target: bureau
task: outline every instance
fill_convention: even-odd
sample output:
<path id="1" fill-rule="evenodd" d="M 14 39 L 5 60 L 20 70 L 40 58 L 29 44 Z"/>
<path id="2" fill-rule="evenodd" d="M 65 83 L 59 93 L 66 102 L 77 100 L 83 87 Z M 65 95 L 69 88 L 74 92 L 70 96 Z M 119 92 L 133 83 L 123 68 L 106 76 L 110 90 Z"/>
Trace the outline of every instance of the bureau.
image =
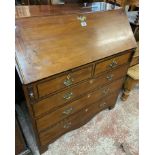
<path id="1" fill-rule="evenodd" d="M 28 108 L 40 152 L 44 152 L 49 144 L 53 142 L 62 135 L 67 132 L 80 127 L 90 120 L 96 114 L 104 109 L 108 108 L 110 109 L 114 107 L 119 92 L 121 88 L 129 66 L 136 44 L 135 40 L 126 15 L 122 9 L 118 9 L 116 10 L 101 12 L 94 12 L 63 15 L 22 18 L 16 20 L 16 66 L 23 88 L 26 99 L 26 103 Z"/>

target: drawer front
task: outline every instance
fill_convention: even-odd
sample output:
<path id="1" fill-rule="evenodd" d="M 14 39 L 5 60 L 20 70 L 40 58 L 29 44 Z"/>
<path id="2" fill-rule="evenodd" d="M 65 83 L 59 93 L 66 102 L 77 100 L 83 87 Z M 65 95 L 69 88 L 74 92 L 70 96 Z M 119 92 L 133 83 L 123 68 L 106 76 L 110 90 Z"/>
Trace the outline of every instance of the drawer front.
<path id="1" fill-rule="evenodd" d="M 84 124 L 97 113 L 102 110 L 110 106 L 114 105 L 117 98 L 117 93 L 115 93 L 105 98 L 100 100 L 95 103 L 94 103 L 89 106 L 84 108 L 79 112 L 66 119 L 65 119 L 57 124 L 53 127 L 39 134 L 41 145 L 45 145 L 49 143 L 57 138 L 66 132 L 67 132 L 74 129 L 79 127 Z"/>
<path id="2" fill-rule="evenodd" d="M 132 53 L 128 53 L 118 56 L 115 57 L 111 59 L 100 62 L 96 64 L 95 71 L 95 75 L 97 75 L 104 72 L 104 71 L 108 71 L 118 67 L 121 65 L 122 65 L 128 62 L 130 58 L 131 54 Z"/>
<path id="3" fill-rule="evenodd" d="M 72 102 L 63 107 L 56 110 L 57 111 L 52 112 L 47 115 L 36 120 L 37 127 L 39 132 L 42 131 L 47 128 L 55 124 L 61 120 L 80 110 L 86 106 L 91 104 L 97 101 L 103 97 L 105 97 L 113 92 L 118 91 L 122 85 L 123 79 L 120 79 L 106 86 L 102 87 L 101 87 L 95 91 L 88 94 L 84 96 L 79 99 Z"/>
<path id="4" fill-rule="evenodd" d="M 37 102 L 38 103 L 33 104 L 33 109 L 35 117 L 39 117 L 38 116 L 47 112 L 52 109 L 62 105 L 67 102 L 69 102 L 76 98 L 77 97 L 83 94 L 88 92 L 89 91 L 101 86 L 109 82 L 113 82 L 113 81 L 126 75 L 127 70 L 128 66 L 128 64 L 117 69 L 103 75 L 97 78 L 93 79 L 90 80 L 82 83 L 59 93 L 51 96 L 47 98 Z"/>
<path id="5" fill-rule="evenodd" d="M 92 67 L 92 65 L 90 65 L 90 66 L 82 68 L 77 70 L 71 71 L 59 77 L 46 81 L 43 82 L 38 84 L 37 86 L 38 90 L 38 93 L 39 97 L 42 97 L 49 94 L 59 90 L 60 89 L 70 86 L 76 83 L 87 79 L 91 77 Z"/>

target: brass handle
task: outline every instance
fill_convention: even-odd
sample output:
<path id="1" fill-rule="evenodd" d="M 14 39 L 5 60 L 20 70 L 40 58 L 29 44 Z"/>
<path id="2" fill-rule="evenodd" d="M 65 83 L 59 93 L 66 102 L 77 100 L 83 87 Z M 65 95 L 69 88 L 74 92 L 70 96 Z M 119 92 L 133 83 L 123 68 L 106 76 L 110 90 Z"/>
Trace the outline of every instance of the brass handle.
<path id="1" fill-rule="evenodd" d="M 63 128 L 67 129 L 71 127 L 71 122 L 66 122 L 63 127 Z"/>
<path id="2" fill-rule="evenodd" d="M 112 80 L 114 75 L 112 73 L 110 76 L 109 74 L 106 78 L 110 81 Z"/>
<path id="3" fill-rule="evenodd" d="M 99 104 L 99 108 L 104 108 L 105 104 L 106 105 L 105 101 L 104 103 Z"/>
<path id="4" fill-rule="evenodd" d="M 113 68 L 117 67 L 118 64 L 117 64 L 116 60 L 113 60 L 111 64 L 109 65 L 112 69 Z"/>
<path id="5" fill-rule="evenodd" d="M 70 75 L 67 75 L 67 79 L 65 81 L 64 79 L 64 84 L 65 86 L 69 86 L 72 85 L 74 80 L 73 81 L 73 77 L 72 79 Z"/>
<path id="6" fill-rule="evenodd" d="M 67 115 L 71 114 L 71 113 L 73 110 L 73 108 L 71 107 L 69 108 L 64 111 L 63 110 L 63 114 Z"/>
<path id="7" fill-rule="evenodd" d="M 107 88 L 103 90 L 103 92 L 104 96 L 108 94 L 110 90 L 111 89 Z"/>
<path id="8" fill-rule="evenodd" d="M 67 80 L 65 80 L 64 83 L 65 86 L 69 86 L 72 85 L 73 80 L 71 79 Z"/>
<path id="9" fill-rule="evenodd" d="M 69 100 L 73 95 L 72 91 L 71 93 L 70 91 L 68 94 L 67 92 L 64 96 L 64 99 Z"/>

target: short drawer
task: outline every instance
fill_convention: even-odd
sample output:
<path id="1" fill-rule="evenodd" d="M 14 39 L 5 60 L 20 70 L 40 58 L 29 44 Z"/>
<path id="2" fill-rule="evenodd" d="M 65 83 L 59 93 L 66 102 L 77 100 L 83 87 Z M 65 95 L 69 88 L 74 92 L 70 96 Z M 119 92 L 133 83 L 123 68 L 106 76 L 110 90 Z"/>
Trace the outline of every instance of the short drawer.
<path id="1" fill-rule="evenodd" d="M 41 100 L 36 103 L 33 104 L 33 109 L 35 117 L 39 117 L 38 116 L 43 114 L 51 110 L 68 102 L 70 102 L 77 97 L 92 90 L 102 86 L 106 84 L 106 83 L 113 82 L 113 81 L 122 77 L 125 76 L 128 68 L 128 64 L 117 69 L 103 75 L 94 79 L 92 79 L 77 85 L 61 92 L 48 97 L 48 98 Z"/>
<path id="2" fill-rule="evenodd" d="M 91 77 L 92 67 L 92 65 L 89 65 L 89 66 L 78 69 L 71 71 L 67 72 L 64 74 L 60 76 L 56 77 L 52 79 L 47 80 L 37 84 L 38 93 L 39 97 L 42 97 L 49 94 L 59 90 L 60 89 L 70 86 L 76 83 L 87 79 Z"/>
<path id="3" fill-rule="evenodd" d="M 106 98 L 100 100 L 94 103 L 89 106 L 82 109 L 82 110 L 75 114 L 60 122 L 51 128 L 39 134 L 41 145 L 45 145 L 53 141 L 57 138 L 61 136 L 63 134 L 69 131 L 79 127 L 84 124 L 88 122 L 92 117 L 100 111 L 110 106 L 113 106 L 115 104 L 117 97 L 118 93 L 114 93 Z"/>
<path id="4" fill-rule="evenodd" d="M 96 64 L 95 69 L 95 75 L 97 75 L 104 72 L 104 71 L 108 71 L 118 67 L 121 65 L 122 65 L 128 62 L 130 58 L 131 54 L 131 52 L 128 52 L 128 53 L 118 56 L 117 56 L 113 58 L 108 60 L 102 61 Z"/>
<path id="5" fill-rule="evenodd" d="M 42 131 L 47 128 L 55 124 L 63 119 L 80 110 L 86 106 L 91 104 L 99 100 L 104 97 L 109 95 L 113 92 L 117 91 L 121 88 L 123 80 L 124 79 L 120 79 L 106 86 L 98 88 L 97 90 L 90 93 L 84 96 L 79 99 L 72 102 L 61 108 L 57 109 L 57 110 L 46 115 L 36 120 L 37 127 L 39 132 Z"/>

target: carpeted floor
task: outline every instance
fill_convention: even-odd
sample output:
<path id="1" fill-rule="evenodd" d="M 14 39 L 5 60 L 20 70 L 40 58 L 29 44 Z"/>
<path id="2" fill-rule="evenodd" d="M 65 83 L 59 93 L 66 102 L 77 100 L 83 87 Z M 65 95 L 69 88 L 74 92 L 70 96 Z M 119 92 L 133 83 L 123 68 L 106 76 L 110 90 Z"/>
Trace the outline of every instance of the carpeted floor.
<path id="1" fill-rule="evenodd" d="M 128 100 L 124 102 L 120 100 L 119 96 L 116 105 L 114 109 L 110 111 L 109 110 L 105 110 L 96 115 L 92 120 L 85 125 L 80 128 L 70 132 L 62 136 L 58 140 L 53 143 L 49 145 L 48 151 L 47 151 L 41 155 L 138 155 L 139 150 L 139 135 L 138 137 L 139 129 L 139 122 L 138 118 L 139 114 L 139 89 L 137 85 L 131 92 L 131 94 L 128 99 Z"/>

